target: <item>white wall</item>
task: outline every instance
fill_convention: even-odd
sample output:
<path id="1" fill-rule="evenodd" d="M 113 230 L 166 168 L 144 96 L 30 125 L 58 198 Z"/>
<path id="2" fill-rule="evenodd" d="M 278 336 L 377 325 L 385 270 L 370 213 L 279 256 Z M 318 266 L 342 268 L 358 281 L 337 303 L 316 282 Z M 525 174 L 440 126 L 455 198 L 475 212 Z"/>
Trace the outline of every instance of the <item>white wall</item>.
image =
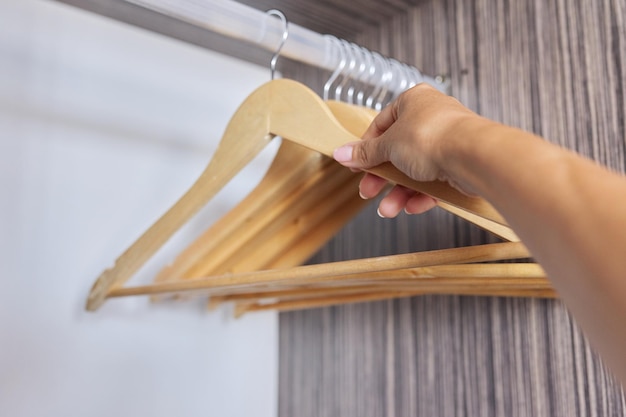
<path id="1" fill-rule="evenodd" d="M 111 300 L 95 314 L 82 310 L 91 282 L 186 190 L 206 165 L 228 119 L 246 95 L 269 77 L 267 69 L 255 67 L 81 11 L 68 6 L 40 0 L 0 0 L 0 416 L 117 416 L 272 416 L 276 414 L 277 381 L 277 321 L 274 313 L 253 314 L 237 321 L 230 318 L 228 310 L 207 313 L 202 302 L 151 305 L 145 298 Z M 148 282 L 158 268 L 252 188 L 271 158 L 271 149 L 218 198 L 131 282 Z"/>

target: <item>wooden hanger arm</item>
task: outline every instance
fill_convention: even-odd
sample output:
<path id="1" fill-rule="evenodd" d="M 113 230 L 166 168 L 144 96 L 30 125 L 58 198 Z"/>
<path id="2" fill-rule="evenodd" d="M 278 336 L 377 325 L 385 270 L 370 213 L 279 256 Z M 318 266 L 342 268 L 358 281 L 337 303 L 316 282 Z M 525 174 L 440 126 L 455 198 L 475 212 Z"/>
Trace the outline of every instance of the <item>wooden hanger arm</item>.
<path id="1" fill-rule="evenodd" d="M 361 140 L 343 128 L 333 115 L 327 105 L 311 90 L 299 83 L 291 80 L 282 79 L 273 81 L 266 85 L 270 91 L 271 100 L 270 119 L 270 128 L 271 132 L 284 138 L 318 151 L 323 154 L 332 157 L 333 151 L 346 143 Z M 502 225 L 506 225 L 506 221 L 502 217 L 489 203 L 482 199 L 468 196 L 455 189 L 448 184 L 440 181 L 424 182 L 415 181 L 398 170 L 389 162 L 373 168 L 368 171 L 390 181 L 429 195 L 437 199 Z"/>
<path id="2" fill-rule="evenodd" d="M 209 277 L 205 278 L 158 283 L 141 287 L 129 288 L 114 288 L 109 292 L 108 296 L 152 294 L 189 291 L 222 287 L 264 283 L 268 284 L 280 282 L 287 280 L 294 283 L 305 280 L 312 280 L 347 275 L 447 264 L 495 261 L 497 260 L 526 258 L 530 256 L 528 251 L 522 243 L 516 242 L 509 242 L 457 248 L 388 256 L 297 267 L 284 269 L 258 271 Z"/>
<path id="3" fill-rule="evenodd" d="M 226 183 L 261 151 L 275 134 L 328 156 L 332 155 L 334 149 L 348 142 L 360 139 L 341 126 L 328 107 L 315 93 L 303 85 L 292 80 L 274 80 L 260 87 L 247 98 L 231 119 L 213 158 L 198 180 L 183 197 L 118 258 L 112 268 L 105 271 L 94 284 L 88 298 L 87 310 L 95 310 L 102 304 L 113 288 L 119 287 L 138 271 L 145 262 L 184 224 L 220 190 Z M 394 183 L 409 187 L 496 223 L 506 224 L 499 214 L 484 200 L 465 196 L 444 182 L 420 183 L 412 180 L 388 164 L 371 170 L 376 174 Z M 359 263 L 359 267 L 368 269 L 374 267 L 367 262 Z M 271 279 L 260 274 L 249 279 Z"/>
<path id="4" fill-rule="evenodd" d="M 243 241 L 242 235 L 251 231 L 251 224 L 256 227 L 261 223 L 272 221 L 265 218 L 272 212 L 286 199 L 302 188 L 303 183 L 302 179 L 309 179 L 331 162 L 324 156 L 289 141 L 283 141 L 268 171 L 255 189 L 230 211 L 216 222 L 174 259 L 174 261 L 161 270 L 155 279 L 156 282 L 174 279 L 194 277 L 193 271 L 209 257 L 214 264 L 220 256 L 215 253 L 224 253 L 226 249 L 231 252 L 238 252 Z M 233 245 L 232 241 L 236 241 L 237 245 Z M 195 276 L 203 276 L 208 274 L 204 274 Z"/>
<path id="5" fill-rule="evenodd" d="M 450 294 L 446 289 L 433 288 L 431 289 L 383 291 L 352 294 L 332 294 L 322 295 L 318 297 L 279 301 L 272 303 L 249 303 L 245 302 L 237 303 L 234 314 L 237 319 L 245 313 L 263 311 L 290 311 L 317 308 L 355 303 L 370 302 L 425 295 Z M 536 298 L 554 299 L 559 296 L 553 288 L 517 288 L 503 289 L 481 288 L 457 288 L 454 295 L 467 296 L 486 296 Z"/>
<path id="6" fill-rule="evenodd" d="M 205 288 L 185 291 L 185 295 L 209 296 L 215 300 L 227 300 L 281 298 L 289 297 L 293 293 L 305 294 L 309 292 L 340 292 L 345 288 L 364 288 L 377 289 L 382 292 L 394 288 L 415 289 L 437 288 L 446 289 L 449 294 L 455 294 L 458 288 L 467 287 L 481 287 L 486 290 L 494 288 L 524 288 L 533 287 L 552 288 L 551 284 L 541 267 L 534 263 L 495 263 L 463 264 L 442 265 L 383 271 L 366 272 L 357 274 L 331 276 L 305 279 L 276 281 L 271 283 L 253 283 L 240 285 Z M 118 297 L 147 294 L 147 287 L 131 287 L 114 290 L 110 297 Z"/>
<path id="7" fill-rule="evenodd" d="M 372 109 L 356 106 L 341 102 L 330 100 L 325 103 L 341 124 L 357 136 L 361 137 L 378 113 Z M 446 203 L 442 200 L 438 200 L 438 206 L 443 209 L 472 223 L 486 230 L 507 241 L 521 241 L 510 227 L 493 221 L 481 216 L 472 213 L 462 208 Z M 356 131 L 360 133 L 354 133 Z"/>
<path id="8" fill-rule="evenodd" d="M 229 181 L 261 151 L 273 137 L 269 132 L 268 105 L 269 98 L 266 90 L 260 89 L 249 96 L 240 107 L 231 120 L 210 163 L 198 179 L 176 204 L 170 209 L 119 257 L 112 268 L 105 270 L 95 282 L 89 294 L 86 309 L 90 311 L 96 310 L 104 301 L 110 289 L 121 285 L 137 272 L 145 262 L 153 256 L 160 247 L 195 214 Z"/>
<path id="9" fill-rule="evenodd" d="M 457 294 L 465 289 L 473 288 L 482 291 L 485 295 L 488 291 L 530 289 L 552 289 L 550 282 L 544 279 L 532 278 L 523 279 L 497 278 L 492 279 L 482 278 L 462 279 L 440 279 L 431 281 L 395 282 L 378 282 L 367 284 L 346 285 L 337 287 L 320 286 L 296 288 L 280 288 L 273 291 L 244 292 L 244 293 L 235 292 L 223 295 L 210 293 L 210 299 L 212 306 L 225 302 L 248 301 L 257 302 L 273 300 L 281 300 L 311 298 L 326 295 L 334 295 L 350 293 L 386 293 L 392 291 L 435 291 L 451 295 Z M 207 293 L 198 293 L 205 295 Z"/>

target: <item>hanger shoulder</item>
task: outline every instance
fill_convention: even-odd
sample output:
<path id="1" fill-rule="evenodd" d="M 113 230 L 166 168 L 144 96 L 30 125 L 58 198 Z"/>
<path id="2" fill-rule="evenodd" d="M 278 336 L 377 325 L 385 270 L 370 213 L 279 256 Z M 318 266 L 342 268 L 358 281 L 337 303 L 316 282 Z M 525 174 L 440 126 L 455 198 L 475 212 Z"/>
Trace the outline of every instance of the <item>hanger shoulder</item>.
<path id="1" fill-rule="evenodd" d="M 264 177 L 255 189 L 238 205 L 217 222 L 157 275 L 155 282 L 211 275 L 227 272 L 267 269 L 267 265 L 295 266 L 305 261 L 351 217 L 368 202 L 359 198 L 355 190 L 360 176 L 342 168 L 337 163 L 315 151 L 285 139 Z M 356 136 L 362 135 L 377 112 L 364 108 L 354 111 L 354 107 L 340 102 L 331 101 L 326 104 L 342 126 Z M 260 246 L 256 242 L 260 239 L 266 243 Z M 335 188 L 329 188 L 333 184 L 342 184 Z M 285 225 L 274 231 L 279 223 Z"/>
<path id="2" fill-rule="evenodd" d="M 354 135 L 340 124 L 329 108 L 312 90 L 300 83 L 292 80 L 280 79 L 268 83 L 271 90 L 270 128 L 271 132 L 284 138 L 319 152 L 327 156 L 331 156 L 335 148 L 347 142 L 359 140 L 359 137 Z"/>
<path id="3" fill-rule="evenodd" d="M 375 110 L 364 107 L 361 107 L 333 100 L 330 100 L 325 102 L 325 103 L 331 111 L 333 115 L 340 123 L 343 127 L 359 138 L 363 135 L 377 114 Z"/>

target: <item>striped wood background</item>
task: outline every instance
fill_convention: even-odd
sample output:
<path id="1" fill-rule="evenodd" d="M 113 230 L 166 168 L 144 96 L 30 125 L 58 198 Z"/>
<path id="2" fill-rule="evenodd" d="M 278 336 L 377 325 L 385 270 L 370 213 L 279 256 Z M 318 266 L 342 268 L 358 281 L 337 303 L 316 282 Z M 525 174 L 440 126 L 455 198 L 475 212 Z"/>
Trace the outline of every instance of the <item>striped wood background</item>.
<path id="1" fill-rule="evenodd" d="M 280 10 L 285 14 L 289 21 L 320 33 L 329 33 L 341 38 L 354 41 L 359 34 L 379 25 L 381 21 L 387 21 L 397 15 L 406 13 L 416 1 L 406 0 L 361 0 L 353 1 L 319 0 L 314 1 L 298 0 L 237 0 L 240 2 L 263 11 L 275 8 Z"/>
<path id="2" fill-rule="evenodd" d="M 561 303 L 557 301 L 476 297 L 430 296 L 392 301 L 352 305 L 280 314 L 280 386 L 279 413 L 281 417 L 336 416 L 626 416 L 624 392 L 602 365 Z M 625 32 L 626 0 L 428 0 L 401 7 L 391 16 L 383 15 L 376 25 L 365 22 L 364 29 L 353 37 L 362 44 L 420 67 L 428 74 L 447 73 L 452 81 L 452 94 L 482 115 L 539 133 L 547 139 L 576 150 L 616 170 L 625 172 L 624 127 Z M 318 262 L 491 242 L 483 232 L 439 211 L 416 217 L 402 216 L 395 221 L 378 219 L 372 206 L 350 224 L 311 261 Z M 319 88 L 323 83 L 321 73 L 295 65 L 285 65 L 285 74 Z M 318 21 L 316 30 L 333 32 L 333 24 Z M 285 1 L 297 11 L 299 2 Z M 339 4 L 319 3 L 331 9 Z"/>

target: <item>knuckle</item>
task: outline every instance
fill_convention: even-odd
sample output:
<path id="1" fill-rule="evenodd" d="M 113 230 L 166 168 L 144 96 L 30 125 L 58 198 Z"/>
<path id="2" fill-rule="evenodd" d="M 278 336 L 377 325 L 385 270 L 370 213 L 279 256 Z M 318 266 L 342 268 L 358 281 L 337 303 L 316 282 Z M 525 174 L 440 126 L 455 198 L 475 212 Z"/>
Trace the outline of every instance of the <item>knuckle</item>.
<path id="1" fill-rule="evenodd" d="M 366 167 L 369 167 L 370 158 L 369 157 L 369 153 L 365 144 L 367 142 L 362 142 L 362 143 L 355 147 L 353 151 L 354 152 L 353 159 L 357 160 L 360 164 Z"/>

